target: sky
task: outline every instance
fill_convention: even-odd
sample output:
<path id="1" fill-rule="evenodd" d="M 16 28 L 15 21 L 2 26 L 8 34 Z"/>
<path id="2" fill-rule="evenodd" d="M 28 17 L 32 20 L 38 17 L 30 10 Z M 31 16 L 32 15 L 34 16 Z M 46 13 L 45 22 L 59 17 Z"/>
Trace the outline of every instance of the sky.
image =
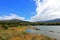
<path id="1" fill-rule="evenodd" d="M 60 0 L 0 0 L 0 20 L 7 20 L 14 19 L 14 18 L 22 20 L 35 22 L 38 21 L 45 21 L 55 19 L 59 19 L 60 17 Z"/>
<path id="2" fill-rule="evenodd" d="M 36 6 L 34 1 L 30 0 L 0 0 L 0 17 L 3 16 L 6 18 L 5 16 L 11 16 L 16 15 L 14 16 L 24 17 L 26 19 L 24 20 L 29 20 L 31 16 L 35 15 L 34 11 L 35 13 L 35 8 Z"/>

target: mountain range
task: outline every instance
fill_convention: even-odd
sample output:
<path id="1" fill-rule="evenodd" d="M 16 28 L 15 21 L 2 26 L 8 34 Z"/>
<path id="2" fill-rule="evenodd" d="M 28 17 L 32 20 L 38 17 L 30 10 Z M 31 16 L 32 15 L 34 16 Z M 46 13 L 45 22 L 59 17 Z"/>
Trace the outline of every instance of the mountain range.
<path id="1" fill-rule="evenodd" d="M 25 21 L 17 19 L 13 19 L 9 20 L 0 20 L 0 22 L 17 22 L 15 21 L 20 22 L 28 22 L 30 21 Z M 60 19 L 53 19 L 53 20 L 41 21 L 36 21 L 39 22 L 60 22 Z"/>
<path id="2" fill-rule="evenodd" d="M 42 21 L 43 22 L 60 22 L 60 19 L 54 19 L 52 20 Z M 40 22 L 41 22 L 41 21 L 40 20 Z"/>

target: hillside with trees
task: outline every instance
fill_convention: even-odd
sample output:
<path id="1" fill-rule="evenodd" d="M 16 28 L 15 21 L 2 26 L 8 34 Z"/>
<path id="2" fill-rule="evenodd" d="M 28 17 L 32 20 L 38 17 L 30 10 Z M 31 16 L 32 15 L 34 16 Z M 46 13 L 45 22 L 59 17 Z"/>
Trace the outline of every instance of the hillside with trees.
<path id="1" fill-rule="evenodd" d="M 36 25 L 60 25 L 60 22 L 50 22 L 52 21 L 46 22 L 48 21 L 42 22 L 32 22 L 24 21 L 17 19 L 13 19 L 11 20 L 0 20 L 0 27 L 5 27 L 3 28 L 8 29 L 8 27 L 14 27 L 19 26 L 23 26 Z"/>

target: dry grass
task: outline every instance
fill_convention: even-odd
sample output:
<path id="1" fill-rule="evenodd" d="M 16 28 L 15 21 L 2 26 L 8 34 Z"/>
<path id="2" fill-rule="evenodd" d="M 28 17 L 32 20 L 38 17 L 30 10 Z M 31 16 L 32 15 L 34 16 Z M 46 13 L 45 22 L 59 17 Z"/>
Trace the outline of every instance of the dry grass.
<path id="1" fill-rule="evenodd" d="M 52 39 L 46 36 L 41 35 L 37 34 L 33 34 L 25 32 L 25 30 L 29 27 L 23 26 L 21 27 L 10 27 L 10 28 L 6 30 L 2 28 L 2 30 L 0 27 L 0 40 L 52 40 Z M 53 40 L 54 40 L 54 39 L 53 38 Z"/>

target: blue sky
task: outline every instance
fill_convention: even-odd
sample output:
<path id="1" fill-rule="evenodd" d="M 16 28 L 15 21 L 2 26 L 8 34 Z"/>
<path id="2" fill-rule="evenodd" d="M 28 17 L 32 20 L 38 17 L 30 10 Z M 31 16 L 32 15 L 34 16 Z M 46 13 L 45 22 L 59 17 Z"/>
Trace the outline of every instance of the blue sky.
<path id="1" fill-rule="evenodd" d="M 26 20 L 29 20 L 31 16 L 35 15 L 35 12 L 34 14 L 36 6 L 34 1 L 30 0 L 0 0 L 0 16 L 5 15 L 10 15 L 12 12 L 12 14 L 16 14 L 16 15 L 25 17 Z"/>
<path id="2" fill-rule="evenodd" d="M 60 0 L 0 0 L 0 20 L 5 20 L 12 19 L 16 18 L 22 20 L 35 22 L 38 21 L 44 21 L 56 19 L 60 19 Z"/>

